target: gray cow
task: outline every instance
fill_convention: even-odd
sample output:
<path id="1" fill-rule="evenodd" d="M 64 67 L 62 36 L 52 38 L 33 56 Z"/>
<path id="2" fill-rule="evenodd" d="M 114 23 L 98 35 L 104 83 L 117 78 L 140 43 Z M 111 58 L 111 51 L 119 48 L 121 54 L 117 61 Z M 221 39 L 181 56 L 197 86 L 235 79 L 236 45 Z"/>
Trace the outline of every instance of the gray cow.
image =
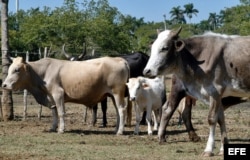
<path id="1" fill-rule="evenodd" d="M 249 72 L 250 64 L 250 36 L 233 36 L 214 33 L 210 32 L 203 35 L 195 36 L 185 39 L 179 39 L 181 28 L 177 31 L 171 30 L 166 30 L 160 33 L 152 46 L 151 56 L 144 71 L 144 75 L 151 77 L 164 74 L 175 74 L 183 83 L 182 87 L 186 92 L 189 95 L 208 104 L 209 108 L 208 122 L 210 127 L 210 132 L 206 147 L 203 154 L 205 156 L 212 156 L 215 142 L 215 128 L 217 123 L 219 123 L 221 131 L 221 145 L 219 154 L 223 154 L 224 149 L 223 144 L 228 142 L 223 108 L 221 99 L 228 96 L 243 97 L 250 97 L 250 76 Z M 165 141 L 165 129 L 167 124 L 165 116 L 170 112 L 167 102 L 163 107 L 162 117 L 158 135 L 161 142 Z"/>

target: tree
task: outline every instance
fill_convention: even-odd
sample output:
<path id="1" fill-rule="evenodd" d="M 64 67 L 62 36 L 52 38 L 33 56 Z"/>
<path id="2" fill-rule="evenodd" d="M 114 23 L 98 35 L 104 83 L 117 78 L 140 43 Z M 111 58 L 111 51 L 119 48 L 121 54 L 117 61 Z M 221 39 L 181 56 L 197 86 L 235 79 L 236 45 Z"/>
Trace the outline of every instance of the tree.
<path id="1" fill-rule="evenodd" d="M 226 14 L 225 10 L 221 10 L 219 15 L 217 16 L 218 18 L 217 17 L 218 21 L 218 26 L 222 26 L 223 25 Z"/>
<path id="2" fill-rule="evenodd" d="M 223 11 L 223 24 L 218 30 L 218 32 L 229 34 L 245 35 L 249 35 L 250 33 L 250 15 L 249 11 L 250 9 L 250 5 L 238 5 L 238 6 L 227 8 Z"/>
<path id="3" fill-rule="evenodd" d="M 208 21 L 211 26 L 212 26 L 212 30 L 215 30 L 218 25 L 218 15 L 215 13 L 209 13 L 209 16 Z"/>
<path id="4" fill-rule="evenodd" d="M 240 0 L 240 4 L 241 2 L 242 4 L 247 6 L 248 5 L 249 7 L 250 3 L 250 0 Z"/>
<path id="5" fill-rule="evenodd" d="M 8 33 L 8 0 L 1 0 L 1 41 L 2 59 L 2 80 L 4 81 L 7 76 L 8 69 L 10 64 L 9 54 Z M 0 118 L 1 116 L 4 121 L 12 120 L 14 118 L 13 107 L 12 91 L 3 90 L 2 92 L 1 103 L 2 105 Z"/>
<path id="6" fill-rule="evenodd" d="M 202 20 L 199 24 L 199 29 L 203 30 L 201 31 L 206 31 L 210 30 L 210 26 L 208 20 Z"/>
<path id="7" fill-rule="evenodd" d="M 171 14 L 171 17 L 174 24 L 179 24 L 177 23 L 186 24 L 186 21 L 184 15 L 184 11 L 179 7 L 181 6 L 176 6 L 178 7 L 173 7 L 169 13 Z"/>
<path id="8" fill-rule="evenodd" d="M 185 13 L 189 19 L 190 23 L 191 23 L 192 16 L 195 15 L 196 17 L 197 13 L 198 13 L 200 12 L 196 9 L 194 9 L 194 7 L 192 3 L 191 3 L 184 5 L 184 7 L 185 9 L 183 13 Z"/>

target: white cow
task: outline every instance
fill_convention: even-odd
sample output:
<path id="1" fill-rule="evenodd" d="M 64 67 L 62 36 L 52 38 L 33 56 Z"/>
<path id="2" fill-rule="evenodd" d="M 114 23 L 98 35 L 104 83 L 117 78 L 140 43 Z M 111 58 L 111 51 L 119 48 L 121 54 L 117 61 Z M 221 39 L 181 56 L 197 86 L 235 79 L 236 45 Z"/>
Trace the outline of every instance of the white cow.
<path id="1" fill-rule="evenodd" d="M 136 78 L 130 78 L 128 83 L 127 84 L 130 96 L 130 100 L 134 102 L 135 106 L 136 118 L 136 124 L 134 133 L 139 135 L 139 126 L 141 118 L 141 112 L 145 111 L 146 109 L 147 113 L 146 119 L 148 126 L 148 134 L 152 136 L 152 131 L 150 121 L 151 123 L 151 114 L 153 110 L 154 130 L 157 130 L 158 126 L 157 119 L 155 118 L 159 115 L 159 111 L 161 107 L 164 103 L 166 99 L 165 85 L 164 78 L 164 77 L 161 78 L 157 77 L 153 79 L 150 79 L 142 77 L 138 77 Z"/>

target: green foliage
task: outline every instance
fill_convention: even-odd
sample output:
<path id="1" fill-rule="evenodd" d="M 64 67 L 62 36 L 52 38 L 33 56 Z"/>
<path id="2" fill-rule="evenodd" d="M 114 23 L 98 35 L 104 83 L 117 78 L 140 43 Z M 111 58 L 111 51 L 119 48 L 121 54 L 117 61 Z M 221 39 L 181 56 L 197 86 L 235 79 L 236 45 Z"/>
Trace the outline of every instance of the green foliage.
<path id="1" fill-rule="evenodd" d="M 230 8 L 227 8 L 224 12 L 223 24 L 221 28 L 218 29 L 218 31 L 223 33 L 230 34 L 245 35 L 249 35 L 250 33 L 250 27 L 249 29 L 250 23 L 250 12 L 249 14 L 250 6 L 248 5 L 241 5 L 239 6 L 234 7 Z"/>
<path id="2" fill-rule="evenodd" d="M 78 3 L 74 0 L 65 0 L 63 6 L 52 9 L 48 7 L 40 8 L 32 8 L 26 11 L 21 10 L 17 13 L 9 13 L 9 34 L 10 50 L 37 52 L 40 49 L 51 46 L 53 51 L 60 53 L 63 44 L 67 44 L 67 51 L 70 53 L 81 53 L 83 48 L 83 43 L 87 43 L 87 48 L 89 52 L 94 49 L 104 55 L 123 53 L 138 51 L 149 52 L 150 43 L 157 37 L 156 29 L 165 30 L 164 22 L 145 22 L 143 18 L 137 18 L 130 15 L 124 15 L 115 7 L 110 6 L 108 0 L 85 0 L 81 3 Z M 170 12 L 172 19 L 168 20 L 164 17 L 165 24 L 167 29 L 179 28 L 180 24 L 183 28 L 181 36 L 186 37 L 196 34 L 200 34 L 205 31 L 210 30 L 221 33 L 246 35 L 250 35 L 250 18 L 248 0 L 244 0 L 241 5 L 223 10 L 219 13 L 210 13 L 207 20 L 203 20 L 199 23 L 192 25 L 191 20 L 199 11 L 195 9 L 192 3 L 186 4 L 183 9 L 179 6 L 173 8 Z M 190 24 L 186 24 L 185 15 L 190 19 Z"/>

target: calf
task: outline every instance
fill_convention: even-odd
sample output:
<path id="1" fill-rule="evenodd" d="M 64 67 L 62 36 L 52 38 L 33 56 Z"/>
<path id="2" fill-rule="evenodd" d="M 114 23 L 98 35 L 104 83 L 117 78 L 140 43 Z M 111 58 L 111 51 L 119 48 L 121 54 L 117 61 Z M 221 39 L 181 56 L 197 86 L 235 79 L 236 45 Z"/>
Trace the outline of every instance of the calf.
<path id="1" fill-rule="evenodd" d="M 150 79 L 142 77 L 137 77 L 139 78 L 130 78 L 128 83 L 127 84 L 130 96 L 130 100 L 134 102 L 135 106 L 136 118 L 136 125 L 134 133 L 139 135 L 139 126 L 141 118 L 141 114 L 140 113 L 144 111 L 148 111 L 147 112 L 146 120 L 148 125 L 148 134 L 152 136 L 152 131 L 150 121 L 151 123 L 151 115 L 152 111 L 154 112 L 153 116 L 154 122 L 154 130 L 157 130 L 158 126 L 157 119 L 156 121 L 156 117 L 158 114 L 159 110 L 164 102 L 163 103 L 162 99 L 167 99 L 163 97 L 166 97 L 165 86 L 164 77 L 161 78 L 157 77 L 153 79 Z"/>

